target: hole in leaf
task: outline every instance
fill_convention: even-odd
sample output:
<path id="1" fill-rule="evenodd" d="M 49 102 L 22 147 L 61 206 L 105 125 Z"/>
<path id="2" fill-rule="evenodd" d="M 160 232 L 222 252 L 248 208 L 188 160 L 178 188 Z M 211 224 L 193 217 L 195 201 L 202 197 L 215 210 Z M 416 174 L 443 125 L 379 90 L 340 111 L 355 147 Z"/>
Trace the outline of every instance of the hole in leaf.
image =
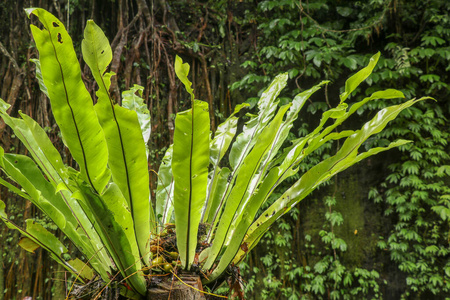
<path id="1" fill-rule="evenodd" d="M 52 23 L 53 27 L 59 27 L 58 23 L 54 22 Z"/>
<path id="2" fill-rule="evenodd" d="M 63 43 L 61 33 L 58 33 L 57 38 L 59 43 Z"/>

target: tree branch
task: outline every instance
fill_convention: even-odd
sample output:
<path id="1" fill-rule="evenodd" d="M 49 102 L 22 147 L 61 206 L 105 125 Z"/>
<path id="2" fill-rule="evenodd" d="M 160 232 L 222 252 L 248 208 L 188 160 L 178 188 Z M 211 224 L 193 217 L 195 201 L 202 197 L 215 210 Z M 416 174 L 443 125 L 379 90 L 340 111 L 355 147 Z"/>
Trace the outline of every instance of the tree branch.
<path id="1" fill-rule="evenodd" d="M 10 60 L 12 64 L 14 69 L 18 72 L 20 72 L 21 71 L 16 61 L 10 54 L 1 42 L 0 43 L 0 51 Z"/>

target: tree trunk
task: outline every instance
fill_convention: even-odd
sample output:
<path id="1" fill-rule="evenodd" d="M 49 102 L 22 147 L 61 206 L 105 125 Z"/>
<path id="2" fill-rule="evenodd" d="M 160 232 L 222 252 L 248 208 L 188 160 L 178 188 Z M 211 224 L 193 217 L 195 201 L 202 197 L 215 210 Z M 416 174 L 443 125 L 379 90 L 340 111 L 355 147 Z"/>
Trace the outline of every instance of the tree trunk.
<path id="1" fill-rule="evenodd" d="M 186 274 L 179 276 L 183 282 L 179 281 L 175 276 L 172 281 L 172 276 L 161 277 L 161 282 L 157 284 L 157 286 L 148 290 L 147 300 L 158 300 L 201 300 L 206 299 L 204 293 L 201 292 L 203 289 L 201 281 L 199 276 L 187 274 Z M 155 281 L 160 279 L 152 278 Z"/>
<path id="2" fill-rule="evenodd" d="M 182 281 L 182 282 L 176 277 L 172 275 L 162 276 L 152 276 L 150 285 L 146 297 L 139 298 L 145 300 L 205 300 L 206 298 L 204 293 L 202 293 L 203 287 L 199 276 L 190 274 L 182 274 L 178 276 Z M 116 287 L 115 284 L 105 286 L 105 282 L 99 278 L 84 285 L 75 284 L 70 295 L 73 299 L 84 300 L 94 299 L 103 300 L 107 300 L 128 299 L 127 296 L 120 295 L 120 288 Z"/>

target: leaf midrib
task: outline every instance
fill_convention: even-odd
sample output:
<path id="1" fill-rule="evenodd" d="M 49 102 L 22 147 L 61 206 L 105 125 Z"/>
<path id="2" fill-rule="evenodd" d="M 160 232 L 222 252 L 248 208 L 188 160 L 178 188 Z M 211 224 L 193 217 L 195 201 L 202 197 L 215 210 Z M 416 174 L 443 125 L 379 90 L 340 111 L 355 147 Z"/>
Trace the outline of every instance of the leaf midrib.
<path id="1" fill-rule="evenodd" d="M 132 194 L 131 190 L 129 174 L 124 145 L 119 122 L 116 115 L 114 106 L 113 101 L 104 81 L 103 76 L 98 64 L 99 60 L 96 51 L 94 51 L 95 61 L 96 68 L 101 82 L 104 90 L 109 100 L 114 121 L 116 125 L 118 132 L 122 155 L 126 177 L 127 187 L 130 206 L 131 216 L 134 221 L 134 214 Z M 92 48 L 95 49 L 95 46 L 92 42 Z M 93 35 L 91 34 L 91 41 L 95 40 L 92 39 Z"/>

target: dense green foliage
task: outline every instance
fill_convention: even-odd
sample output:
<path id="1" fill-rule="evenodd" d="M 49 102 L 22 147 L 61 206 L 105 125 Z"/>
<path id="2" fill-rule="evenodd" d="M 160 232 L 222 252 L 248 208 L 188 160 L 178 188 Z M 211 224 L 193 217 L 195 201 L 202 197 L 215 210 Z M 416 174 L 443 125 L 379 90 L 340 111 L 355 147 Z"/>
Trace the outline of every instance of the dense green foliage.
<path id="1" fill-rule="evenodd" d="M 262 259 L 265 271 L 264 284 L 251 281 L 249 290 L 257 290 L 252 286 L 263 287 L 263 295 L 269 299 L 278 295 L 291 299 L 314 297 L 336 299 L 370 296 L 376 298 L 393 297 L 429 299 L 433 297 L 440 299 L 450 292 L 449 231 L 449 212 L 447 166 L 449 162 L 448 147 L 448 112 L 450 52 L 449 48 L 450 20 L 447 13 L 450 8 L 448 1 L 407 2 L 383 1 L 357 2 L 355 1 L 301 1 L 261 1 L 254 15 L 242 22 L 256 22 L 261 33 L 258 42 L 258 48 L 253 57 L 241 65 L 250 72 L 232 87 L 236 89 L 254 90 L 272 74 L 282 70 L 288 71 L 291 78 L 295 78 L 297 85 L 291 87 L 292 92 L 298 91 L 307 81 L 322 76 L 335 81 L 364 63 L 368 56 L 367 50 L 374 47 L 384 49 L 385 56 L 369 79 L 366 94 L 380 86 L 394 85 L 411 97 L 426 93 L 436 98 L 437 102 L 424 103 L 403 113 L 391 128 L 371 140 L 370 144 L 383 145 L 386 138 L 400 137 L 414 140 L 414 144 L 401 147 L 401 152 L 388 160 L 390 172 L 370 190 L 367 197 L 384 210 L 385 217 L 381 216 L 391 227 L 379 230 L 378 252 L 373 246 L 368 253 L 387 253 L 388 257 L 378 254 L 378 264 L 368 264 L 368 269 L 361 269 L 362 266 L 345 264 L 348 259 L 346 241 L 338 237 L 332 229 L 353 220 L 342 219 L 342 215 L 326 208 L 335 202 L 325 196 L 322 219 L 328 221 L 322 231 L 317 231 L 307 223 L 298 221 L 299 213 L 293 214 L 290 222 L 281 221 L 276 230 L 269 233 L 263 242 L 268 246 Z M 314 112 L 328 107 L 334 100 L 325 95 L 326 102 L 313 102 L 308 109 Z M 386 102 L 374 102 L 357 112 L 362 115 L 385 106 Z M 304 239 L 291 234 L 291 227 L 299 225 L 307 226 Z M 393 272 L 392 262 L 403 275 L 397 277 L 385 274 Z M 388 295 L 382 295 L 384 285 L 392 285 Z M 295 240 L 301 250 L 298 254 L 291 249 Z M 318 158 L 330 152 L 324 149 L 324 153 L 317 153 Z M 272 251 L 274 244 L 284 250 Z M 333 194 L 337 191 L 331 186 L 328 193 Z M 302 135 L 305 130 L 302 126 L 298 133 Z M 317 238 L 310 242 L 313 232 Z M 258 273 L 258 268 L 252 271 Z"/>
<path id="2" fill-rule="evenodd" d="M 388 216 L 395 215 L 397 220 L 390 232 L 377 243 L 380 249 L 389 249 L 390 257 L 406 275 L 408 290 L 401 296 L 405 297 L 417 293 L 443 295 L 450 293 L 450 284 L 447 280 L 450 274 L 450 268 L 448 240 L 448 221 L 449 217 L 448 200 L 446 196 L 450 191 L 448 184 L 441 178 L 447 167 L 445 164 L 449 157 L 446 147 L 450 136 L 444 125 L 444 118 L 441 110 L 433 109 L 429 106 L 424 105 L 411 109 L 411 113 L 405 115 L 402 121 L 386 133 L 381 134 L 381 138 L 404 137 L 409 136 L 415 138 L 415 144 L 403 147 L 400 161 L 390 165 L 390 173 L 383 183 L 370 191 L 369 196 L 377 202 L 385 201 L 387 205 L 385 212 Z"/>

